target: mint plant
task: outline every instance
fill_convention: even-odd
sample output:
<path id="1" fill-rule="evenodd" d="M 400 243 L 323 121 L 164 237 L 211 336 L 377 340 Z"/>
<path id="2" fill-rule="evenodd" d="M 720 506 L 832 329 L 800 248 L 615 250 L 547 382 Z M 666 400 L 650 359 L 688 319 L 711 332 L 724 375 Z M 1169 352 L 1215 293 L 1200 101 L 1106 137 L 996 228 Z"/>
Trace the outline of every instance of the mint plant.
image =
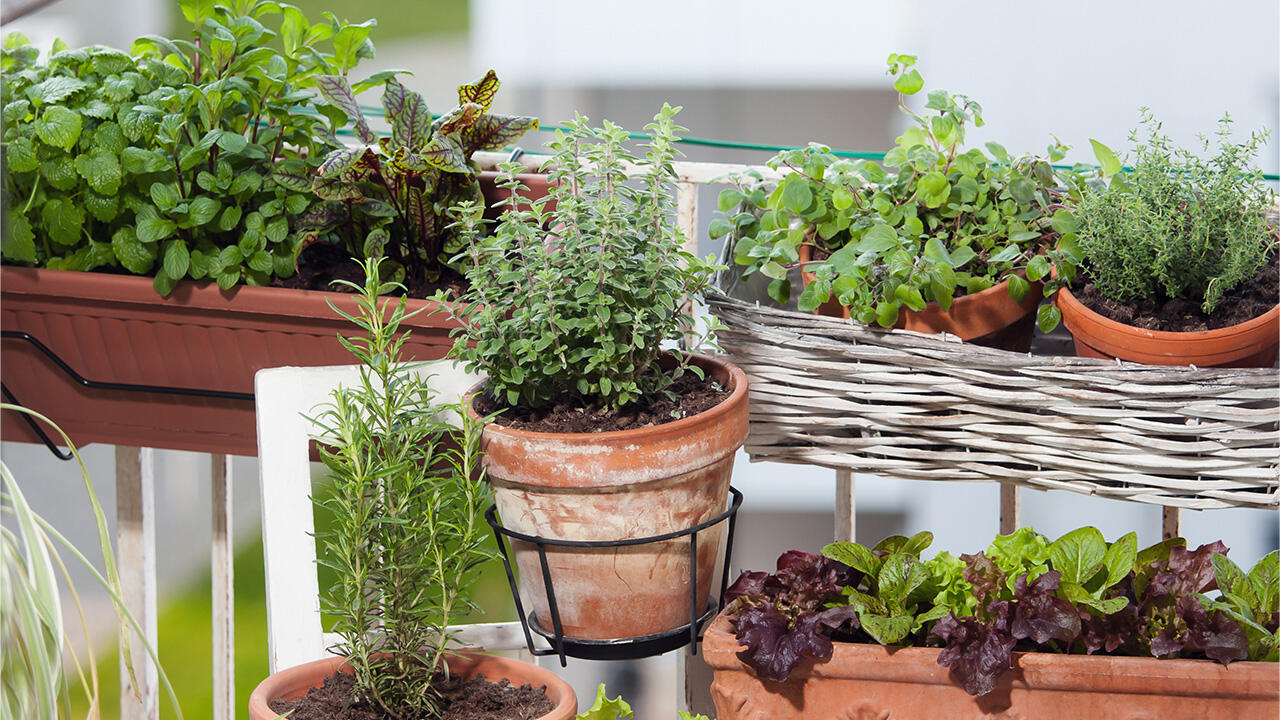
<path id="1" fill-rule="evenodd" d="M 1129 138 L 1134 147 L 1131 173 L 1117 173 L 1121 163 L 1110 149 L 1093 140 L 1094 148 L 1111 183 L 1103 189 L 1080 183 L 1074 213 L 1085 272 L 1103 295 L 1122 302 L 1146 299 L 1182 298 L 1196 301 L 1207 316 L 1213 312 L 1225 293 L 1254 276 L 1276 251 L 1276 231 L 1265 221 L 1265 212 L 1274 202 L 1274 194 L 1264 183 L 1255 158 L 1268 133 L 1255 131 L 1243 143 L 1230 142 L 1232 123 L 1228 114 L 1219 123 L 1216 155 L 1204 158 L 1174 144 L 1147 108 L 1141 109 L 1144 138 L 1135 129 Z M 1210 152 L 1209 139 L 1202 138 L 1202 151 Z"/>
<path id="2" fill-rule="evenodd" d="M 914 123 L 885 155 L 883 166 L 870 161 L 842 159 L 820 144 L 781 152 L 767 163 L 785 174 L 780 182 L 766 183 L 753 171 L 733 177 L 736 186 L 720 193 L 719 210 L 725 215 L 711 223 L 712 238 L 734 233 L 734 260 L 747 276 L 758 272 L 770 278 L 769 296 L 784 304 L 792 295 L 787 269 L 799 263 L 801 247 L 808 247 L 815 261 L 806 268 L 815 275 L 796 301 L 800 310 L 811 311 L 834 297 L 860 322 L 894 327 L 903 308 L 920 311 L 931 301 L 948 311 L 956 295 L 978 292 L 1006 280 L 1013 300 L 1025 299 L 1032 282 L 1044 282 L 1048 292 L 1073 275 L 1078 253 L 1072 238 L 1059 236 L 1069 218 L 1055 189 L 1059 183 L 1050 162 L 1060 160 L 1066 149 L 1056 142 L 1048 147 L 1049 159 L 1012 157 L 1000 143 L 988 142 L 985 149 L 963 147 L 967 127 L 984 125 L 981 106 L 971 98 L 941 90 L 930 90 L 923 115 L 912 110 L 904 100 L 924 87 L 913 55 L 891 54 L 887 73 L 894 76 L 901 109 Z M 1039 325 L 1046 330 L 1057 324 L 1056 308 L 1039 316 Z"/>
<path id="3" fill-rule="evenodd" d="M 761 677 L 783 682 L 805 658 L 829 659 L 835 640 L 942 647 L 938 660 L 971 695 L 991 693 L 1017 651 L 1072 652 L 1209 658 L 1226 664 L 1240 659 L 1275 660 L 1280 616 L 1276 577 L 1280 553 L 1271 553 L 1246 575 L 1225 557 L 1227 549 L 1218 541 L 1188 552 L 1182 539 L 1167 540 L 1140 551 L 1132 532 L 1109 544 L 1095 527 L 1075 529 L 1052 542 L 1027 527 L 995 539 L 985 551 L 956 557 L 944 552 L 924 561 L 919 557 L 932 541 L 930 533 L 891 537 L 872 548 L 849 542 L 832 543 L 818 556 L 792 550 L 780 556 L 776 573 L 744 572 L 725 594 L 737 638 L 747 648 L 737 655 Z M 1221 591 L 1215 598 L 1205 594 L 1216 588 Z"/>
<path id="4" fill-rule="evenodd" d="M 339 148 L 329 152 L 310 186 L 323 202 L 301 220 L 305 244 L 327 236 L 338 238 L 354 258 L 385 255 L 394 275 L 435 281 L 462 247 L 447 211 L 463 201 L 483 202 L 478 181 L 479 167 L 472 159 L 474 152 L 500 150 L 539 125 L 537 118 L 490 113 L 491 106 L 500 82 L 492 69 L 479 82 L 458 86 L 459 105 L 433 121 L 422 95 L 404 88 L 394 76 L 387 78 L 382 99 L 386 120 L 392 131 L 390 137 L 376 138 L 358 105 L 351 85 L 343 76 L 322 76 L 316 80 L 333 116 L 352 123 L 357 137 L 367 146 L 359 148 Z"/>
<path id="5" fill-rule="evenodd" d="M 408 708 L 439 716 L 433 678 L 437 672 L 448 673 L 448 627 L 477 607 L 468 596 L 482 562 L 493 555 L 484 545 L 488 532 L 482 516 L 490 497 L 479 455 L 481 422 L 469 418 L 459 405 L 440 405 L 428 381 L 403 360 L 402 347 L 409 332 L 400 330 L 407 317 L 405 297 L 383 300 L 379 297 L 404 288 L 380 280 L 379 258 L 365 261 L 365 285 L 347 284 L 358 293 L 356 315 L 333 309 L 358 327 L 364 334 L 339 339 L 361 365 L 358 385 L 339 388 L 315 418 L 321 458 L 332 477 L 331 489 L 315 497 L 316 504 L 333 514 L 332 529 L 317 535 L 321 563 L 333 570 L 336 582 L 322 594 L 322 611 L 336 618 L 334 631 L 342 638 L 334 649 L 354 669 L 356 701 L 366 702 L 395 716 Z"/>
<path id="6" fill-rule="evenodd" d="M 693 321 L 679 310 L 685 298 L 702 294 L 709 286 L 713 266 L 682 250 L 684 235 L 674 222 L 672 161 L 682 154 L 675 148 L 677 108 L 665 105 L 645 129 L 652 134 L 643 159 L 626 150 L 627 131 L 610 122 L 594 130 L 583 116 L 574 117 L 549 145 L 555 153 L 546 166 L 552 182 L 550 196 L 530 202 L 519 196 L 518 164 L 504 164 L 502 185 L 513 192 L 491 237 L 480 236 L 481 208 L 470 202 L 459 206 L 459 230 L 466 243 L 468 291 L 462 297 L 470 306 L 446 303 L 447 310 L 462 321 L 452 352 L 474 370 L 486 373 L 488 392 L 501 402 L 535 408 L 566 399 L 588 407 L 613 411 L 648 394 L 660 392 L 684 372 L 702 372 L 677 353 L 674 369 L 663 371 L 658 362 L 667 352 L 662 345 L 693 331 Z M 639 184 L 627 183 L 628 169 L 640 168 Z"/>
<path id="7" fill-rule="evenodd" d="M 300 239 L 291 222 L 317 202 L 310 191 L 310 174 L 337 141 L 313 106 L 318 76 L 345 72 L 373 51 L 367 39 L 373 23 L 347 24 L 328 14 L 326 22 L 311 23 L 295 8 L 266 0 L 248 0 L 229 6 L 183 0 L 180 9 L 193 26 L 192 40 L 147 36 L 135 42 L 130 53 L 98 46 L 73 50 L 58 41 L 44 63 L 20 34 L 7 36 L 1 57 L 0 103 L 3 107 L 4 183 L 10 201 L 1 251 L 5 261 L 74 271 L 116 266 L 134 274 L 155 274 L 155 290 L 167 295 L 181 278 L 213 280 L 224 289 L 241 282 L 260 285 L 293 273 Z"/>

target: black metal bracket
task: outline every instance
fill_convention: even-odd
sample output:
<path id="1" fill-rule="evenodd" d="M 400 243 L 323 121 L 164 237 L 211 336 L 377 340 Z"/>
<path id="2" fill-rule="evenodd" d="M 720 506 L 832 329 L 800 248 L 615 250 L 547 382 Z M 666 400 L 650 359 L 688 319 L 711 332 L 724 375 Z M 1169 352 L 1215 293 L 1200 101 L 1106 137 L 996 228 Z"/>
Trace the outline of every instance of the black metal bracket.
<path id="1" fill-rule="evenodd" d="M 728 509 L 714 517 L 686 529 L 654 536 L 608 541 L 580 541 L 545 538 L 516 532 L 501 525 L 496 516 L 496 505 L 491 505 L 484 515 L 497 541 L 512 594 L 524 633 L 528 650 L 535 656 L 558 655 L 562 667 L 567 665 L 567 658 L 614 660 L 648 657 L 690 645 L 696 655 L 702 626 L 719 610 L 728 581 L 737 512 L 743 500 L 743 493 L 730 486 L 731 500 Z M 565 637 L 546 553 L 547 546 L 589 548 L 623 547 L 668 541 L 688 537 L 690 577 L 689 608 L 690 624 L 657 634 L 629 638 L 598 640 Z M 513 569 L 507 538 L 531 543 L 536 547 L 553 627 L 549 630 L 542 628 L 531 611 L 526 615 Z M 709 608 L 700 615 L 697 605 L 697 555 L 698 533 L 727 520 L 727 532 L 720 591 L 709 604 Z M 551 642 L 551 649 L 535 648 L 533 632 Z"/>
<path id="2" fill-rule="evenodd" d="M 0 338 L 8 340 L 21 340 L 31 345 L 44 355 L 75 383 L 87 388 L 124 392 L 155 393 L 206 398 L 253 401 L 254 394 L 250 393 L 144 384 L 110 382 L 87 379 L 73 368 L 55 352 L 38 339 L 24 331 L 4 330 L 0 332 Z M 50 451 L 61 460 L 70 460 L 73 456 L 68 452 L 60 449 L 30 415 L 22 413 L 24 421 Z M 6 401 L 22 407 L 22 404 L 7 387 L 0 383 Z"/>

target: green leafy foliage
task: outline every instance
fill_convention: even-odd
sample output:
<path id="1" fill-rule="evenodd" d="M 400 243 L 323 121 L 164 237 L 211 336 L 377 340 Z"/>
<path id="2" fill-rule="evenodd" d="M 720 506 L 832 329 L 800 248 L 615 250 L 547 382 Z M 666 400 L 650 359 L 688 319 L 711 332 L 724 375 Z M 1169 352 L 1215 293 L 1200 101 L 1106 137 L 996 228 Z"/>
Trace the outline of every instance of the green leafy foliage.
<path id="1" fill-rule="evenodd" d="M 474 370 L 486 373 L 488 392 L 507 404 L 534 407 L 568 399 L 593 408 L 617 409 L 649 393 L 660 392 L 684 371 L 701 372 L 680 356 L 674 369 L 663 371 L 658 360 L 666 354 L 661 344 L 693 331 L 691 319 L 679 310 L 684 299 L 705 292 L 714 266 L 682 250 L 684 236 L 675 223 L 672 161 L 680 154 L 674 145 L 678 128 L 672 119 L 679 109 L 665 106 L 646 129 L 652 134 L 643 159 L 626 150 L 627 131 L 610 122 L 595 130 L 579 115 L 549 143 L 555 154 L 549 161 L 551 196 L 531 202 L 520 196 L 515 164 L 505 164 L 503 186 L 512 190 L 494 234 L 486 238 L 479 236 L 479 209 L 473 202 L 461 205 L 459 227 L 467 245 L 469 291 L 462 298 L 471 305 L 445 304 L 462 322 L 452 352 Z M 638 183 L 627 183 L 628 166 L 640 168 Z M 542 229 L 553 222 L 553 232 Z"/>
<path id="2" fill-rule="evenodd" d="M 759 272 L 770 278 L 769 295 L 784 304 L 792 294 L 786 271 L 800 263 L 802 251 L 814 259 L 804 268 L 814 276 L 797 299 L 800 310 L 812 310 L 835 297 L 858 322 L 895 326 L 903 308 L 921 310 L 932 301 L 947 311 L 956 296 L 978 292 L 1007 279 L 1009 295 L 1019 302 L 1030 291 L 1030 282 L 1045 282 L 1051 291 L 1061 280 L 1049 277 L 1056 266 L 1059 279 L 1074 276 L 1075 245 L 1058 243 L 1061 232 L 1051 220 L 1062 208 L 1055 187 L 1058 181 L 1048 160 L 1032 157 L 1014 159 L 998 143 L 987 143 L 987 150 L 963 147 L 966 127 L 983 125 L 981 105 L 969 97 L 931 90 L 922 115 L 910 109 L 900 95 L 900 107 L 914 123 L 885 155 L 884 166 L 869 161 L 842 159 L 820 144 L 781 152 L 767 163 L 784 174 L 779 182 L 764 182 L 759 173 L 749 171 L 734 177 L 735 186 L 721 194 L 719 208 L 724 215 L 711 226 L 711 236 L 734 235 L 734 259 L 746 276 Z M 924 86 L 913 56 L 896 54 L 889 56 L 889 70 L 901 95 L 915 94 Z M 1041 326 L 1056 325 L 1057 317 L 1051 313 L 1041 316 Z M 1055 143 L 1048 152 L 1057 159 L 1064 149 Z"/>
<path id="3" fill-rule="evenodd" d="M 5 194 L 12 199 L 9 224 L 0 247 L 4 261 L 71 270 L 119 267 L 136 274 L 155 274 L 155 288 L 166 295 L 181 278 L 213 280 L 226 289 L 242 282 L 260 285 L 291 274 L 302 237 L 295 226 L 316 202 L 309 184 L 281 180 L 308 177 L 338 142 L 316 109 L 318 78 L 346 71 L 357 58 L 371 56 L 367 24 L 352 26 L 328 15 L 325 22 L 309 23 L 297 9 L 268 0 L 249 0 L 230 7 L 211 3 L 182 4 L 193 25 L 191 40 L 148 36 L 136 40 L 130 53 L 98 46 L 72 50 L 59 43 L 43 62 L 22 36 L 10 36 L 1 54 Z"/>
<path id="4" fill-rule="evenodd" d="M 432 686 L 433 674 L 447 661 L 448 627 L 477 608 L 468 595 L 482 561 L 493 556 L 483 545 L 488 533 L 482 517 L 490 496 L 479 458 L 480 421 L 470 419 L 459 406 L 438 404 L 428 378 L 413 371 L 402 355 L 406 300 L 378 298 L 402 288 L 380 281 L 379 259 L 365 262 L 365 286 L 350 285 L 359 293 L 355 315 L 334 309 L 364 333 L 339 339 L 361 365 L 359 383 L 333 391 L 332 401 L 315 416 L 321 459 L 332 476 L 331 490 L 314 501 L 332 513 L 332 529 L 318 534 L 319 563 L 333 570 L 336 581 L 322 593 L 322 610 L 336 618 L 334 629 L 341 639 L 334 650 L 345 657 L 356 675 L 355 697 L 394 714 L 409 708 L 438 717 L 437 695 Z"/>
<path id="5" fill-rule="evenodd" d="M 1077 181 L 1074 221 L 1078 226 L 1079 245 L 1087 275 L 1104 295 L 1122 302 L 1144 299 L 1180 298 L 1196 301 L 1207 316 L 1213 312 L 1225 293 L 1254 276 L 1276 249 L 1276 231 L 1267 224 L 1264 213 L 1274 203 L 1274 194 L 1263 181 L 1255 159 L 1268 134 L 1256 132 L 1242 143 L 1231 143 L 1231 117 L 1224 116 L 1219 125 L 1217 155 L 1204 158 L 1174 144 L 1147 108 L 1141 110 L 1146 136 L 1140 140 L 1136 129 L 1129 137 L 1134 146 L 1131 173 L 1115 174 L 1121 164 L 1110 150 L 1094 140 L 1094 147 L 1111 182 L 1104 187 Z M 1210 152 L 1209 139 L 1202 139 L 1202 151 Z"/>
<path id="6" fill-rule="evenodd" d="M 1203 594 L 1198 596 L 1206 611 L 1221 611 L 1239 623 L 1248 639 L 1248 653 L 1250 658 L 1276 662 L 1280 657 L 1280 551 L 1273 551 L 1258 561 L 1247 574 L 1223 554 L 1214 554 L 1211 559 L 1215 581 L 1221 596 L 1214 600 Z"/>
<path id="7" fill-rule="evenodd" d="M 1210 658 L 1225 664 L 1239 659 L 1276 660 L 1280 627 L 1279 551 L 1266 556 L 1247 575 L 1226 558 L 1227 549 L 1218 541 L 1189 552 L 1181 539 L 1167 540 L 1139 552 L 1134 532 L 1108 543 L 1096 528 L 1083 526 L 1052 542 L 1027 527 L 995 539 L 985 551 L 956 557 L 944 551 L 925 561 L 919 557 L 932 541 L 931 533 L 887 538 L 872 549 L 850 541 L 826 545 L 821 558 L 793 550 L 780 556 L 776 573 L 744 572 L 726 593 L 738 640 L 746 648 L 737 655 L 761 677 L 781 682 L 807 657 L 829 659 L 832 640 L 873 641 L 884 644 L 942 646 L 938 664 L 950 667 L 951 677 L 973 695 L 984 695 L 995 689 L 999 675 L 1012 666 L 1012 651 L 1019 650 Z M 1215 598 L 1204 594 L 1217 587 Z"/>
<path id="8" fill-rule="evenodd" d="M 392 136 L 379 139 L 372 133 L 358 105 L 353 87 L 341 76 L 318 77 L 318 88 L 339 116 L 353 123 L 357 136 L 371 148 L 340 148 L 327 155 L 311 186 L 323 203 L 304 219 L 305 243 L 327 237 L 345 243 L 351 256 L 364 257 L 375 252 L 385 255 L 394 276 L 434 281 L 464 245 L 449 217 L 449 209 L 465 201 L 482 202 L 477 165 L 471 158 L 475 152 L 501 149 L 538 126 L 537 118 L 490 113 L 491 105 L 500 84 L 492 69 L 479 82 L 458 87 L 459 105 L 434 121 L 421 94 L 405 89 L 393 75 L 386 78 L 382 103 Z"/>
<path id="9" fill-rule="evenodd" d="M 593 704 L 589 709 L 575 716 L 576 720 L 627 720 L 635 716 L 629 704 L 620 697 L 612 699 L 607 697 L 606 686 L 602 683 L 598 686 L 597 695 Z M 684 711 L 680 711 L 677 716 L 679 720 L 710 720 L 703 715 L 693 715 Z"/>

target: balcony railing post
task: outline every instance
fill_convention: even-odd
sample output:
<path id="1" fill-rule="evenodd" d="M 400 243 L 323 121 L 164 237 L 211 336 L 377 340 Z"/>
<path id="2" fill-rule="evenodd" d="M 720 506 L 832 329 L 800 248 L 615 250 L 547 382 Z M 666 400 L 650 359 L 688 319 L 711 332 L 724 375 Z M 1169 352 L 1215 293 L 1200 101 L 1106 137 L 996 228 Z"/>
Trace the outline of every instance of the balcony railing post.
<path id="1" fill-rule="evenodd" d="M 1019 526 L 1020 500 L 1019 487 L 1011 483 L 1000 483 L 1000 502 L 999 531 L 1001 535 L 1007 535 L 1013 533 Z"/>
<path id="2" fill-rule="evenodd" d="M 119 572 L 124 604 L 145 633 L 145 640 L 157 648 L 155 522 L 154 481 L 154 451 L 150 448 L 116 446 L 117 553 L 119 560 Z M 121 627 L 119 632 L 129 633 L 132 663 L 135 671 L 132 680 L 126 663 L 121 657 L 121 720 L 153 720 L 158 717 L 158 680 L 156 667 L 128 627 Z"/>
<path id="3" fill-rule="evenodd" d="M 234 554 L 232 544 L 232 466 L 225 454 L 211 454 L 211 480 L 212 530 L 211 549 L 213 688 L 212 716 L 214 720 L 233 720 L 235 713 L 234 628 Z"/>
<path id="4" fill-rule="evenodd" d="M 836 474 L 835 522 L 834 540 L 839 541 L 854 541 L 856 525 L 855 481 L 853 471 L 848 469 L 837 469 Z"/>

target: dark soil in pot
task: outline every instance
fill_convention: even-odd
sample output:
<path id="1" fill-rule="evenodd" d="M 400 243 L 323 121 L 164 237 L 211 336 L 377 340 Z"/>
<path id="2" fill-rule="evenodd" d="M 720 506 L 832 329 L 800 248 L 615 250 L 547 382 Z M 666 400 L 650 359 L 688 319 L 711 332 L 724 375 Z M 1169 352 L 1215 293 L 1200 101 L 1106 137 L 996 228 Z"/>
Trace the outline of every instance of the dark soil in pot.
<path id="1" fill-rule="evenodd" d="M 505 680 L 493 683 L 479 675 L 469 680 L 455 679 L 440 683 L 442 720 L 533 720 L 554 710 L 554 705 L 547 697 L 543 688 L 533 688 L 527 684 L 515 688 Z M 348 706 L 354 680 L 350 674 L 338 673 L 326 677 L 324 687 L 311 689 L 302 698 L 292 701 L 277 700 L 270 703 L 271 710 L 283 714 L 290 711 L 289 720 L 384 720 L 390 716 L 364 705 Z M 428 716 L 407 709 L 398 715 L 399 720 L 416 720 Z"/>
<path id="2" fill-rule="evenodd" d="M 606 412 L 588 407 L 576 398 L 567 398 L 550 406 L 538 409 L 512 407 L 485 394 L 476 397 L 474 408 L 483 416 L 503 409 L 497 420 L 504 427 L 519 430 L 553 433 L 592 433 L 635 429 L 662 424 L 693 416 L 714 407 L 728 397 L 729 390 L 715 382 L 710 376 L 702 380 L 692 373 L 685 373 L 662 393 L 638 400 L 615 413 Z"/>
<path id="3" fill-rule="evenodd" d="M 333 285 L 334 280 L 345 280 L 363 287 L 364 275 L 361 266 L 343 247 L 325 242 L 317 242 L 305 247 L 299 255 L 297 273 L 287 278 L 278 278 L 273 281 L 273 286 L 295 289 L 353 293 L 353 289 L 344 285 Z M 446 267 L 438 280 L 432 281 L 424 277 L 406 277 L 403 282 L 407 288 L 409 298 L 429 298 L 441 289 L 451 290 L 455 296 L 466 286 L 466 280 Z"/>
<path id="4" fill-rule="evenodd" d="M 1199 302 L 1183 299 L 1168 299 L 1161 301 L 1143 300 L 1120 302 L 1104 296 L 1086 277 L 1087 273 L 1079 273 L 1071 287 L 1072 294 L 1089 309 L 1112 320 L 1131 326 L 1150 330 L 1181 332 L 1213 330 L 1239 324 L 1260 316 L 1275 307 L 1280 299 L 1280 252 L 1273 252 L 1269 263 L 1254 277 L 1225 294 L 1212 316 L 1207 316 L 1201 311 Z"/>

